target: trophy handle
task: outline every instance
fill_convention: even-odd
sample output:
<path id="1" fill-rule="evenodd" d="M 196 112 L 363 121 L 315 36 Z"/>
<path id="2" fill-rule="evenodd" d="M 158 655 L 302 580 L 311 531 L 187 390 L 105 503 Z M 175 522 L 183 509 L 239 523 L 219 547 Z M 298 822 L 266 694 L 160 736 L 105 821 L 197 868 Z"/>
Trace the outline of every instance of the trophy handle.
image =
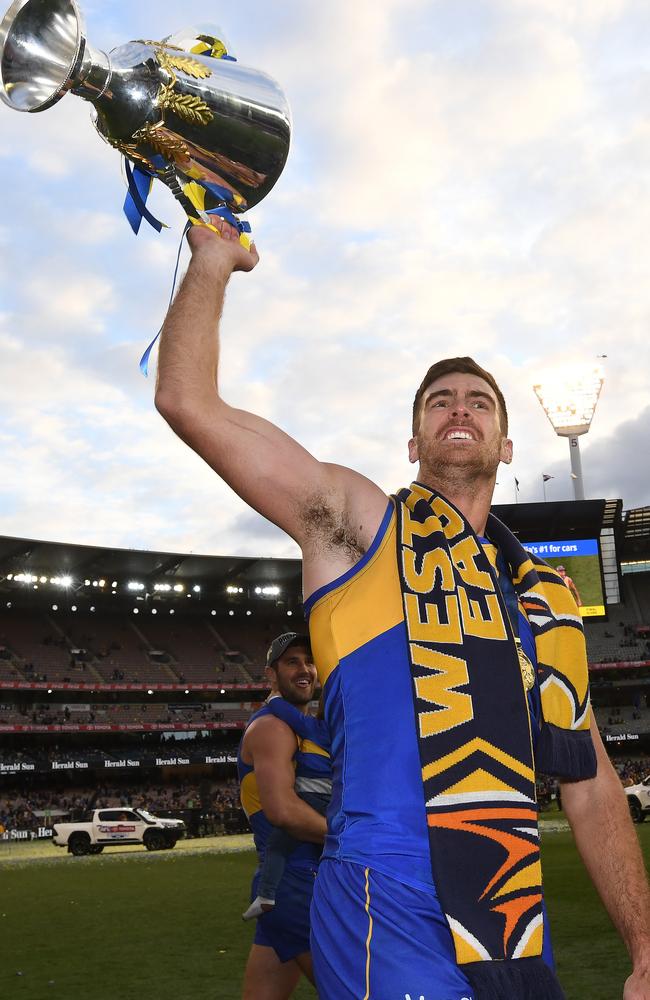
<path id="1" fill-rule="evenodd" d="M 168 188 L 182 207 L 190 220 L 196 216 L 206 225 L 210 224 L 209 216 L 207 212 L 197 209 L 183 190 L 173 165 L 169 164 L 164 168 L 156 173 L 156 177 L 164 183 Z"/>

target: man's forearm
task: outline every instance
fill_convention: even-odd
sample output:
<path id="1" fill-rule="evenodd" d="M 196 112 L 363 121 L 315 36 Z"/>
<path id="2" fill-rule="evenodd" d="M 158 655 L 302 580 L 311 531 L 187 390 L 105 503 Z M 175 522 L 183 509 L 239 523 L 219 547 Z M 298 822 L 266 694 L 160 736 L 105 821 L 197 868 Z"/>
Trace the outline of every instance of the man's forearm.
<path id="1" fill-rule="evenodd" d="M 281 828 L 299 840 L 322 844 L 326 834 L 327 828 L 325 818 L 292 792 L 277 808 L 265 810 L 267 817 L 272 824 Z"/>
<path id="2" fill-rule="evenodd" d="M 214 393 L 218 361 L 218 325 L 224 301 L 225 290 L 231 271 L 226 262 L 196 253 L 192 258 L 186 275 L 164 322 L 160 337 L 156 402 L 159 408 L 189 400 L 199 402 L 203 396 Z"/>
<path id="3" fill-rule="evenodd" d="M 628 806 L 618 778 L 611 767 L 599 765 L 598 775 L 592 781 L 562 784 L 562 804 L 572 827 L 579 852 L 595 886 L 616 928 L 622 937 L 635 966 L 650 967 L 650 893 L 642 855 L 636 834 L 630 820 Z"/>

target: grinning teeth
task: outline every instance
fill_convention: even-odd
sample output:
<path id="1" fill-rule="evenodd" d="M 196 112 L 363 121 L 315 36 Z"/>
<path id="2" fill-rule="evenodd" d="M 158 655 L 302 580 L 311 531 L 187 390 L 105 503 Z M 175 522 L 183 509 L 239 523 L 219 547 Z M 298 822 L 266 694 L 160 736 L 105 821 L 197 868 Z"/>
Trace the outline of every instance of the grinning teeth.
<path id="1" fill-rule="evenodd" d="M 448 435 L 448 439 L 463 439 L 472 440 L 471 434 L 464 432 L 454 432 Z"/>

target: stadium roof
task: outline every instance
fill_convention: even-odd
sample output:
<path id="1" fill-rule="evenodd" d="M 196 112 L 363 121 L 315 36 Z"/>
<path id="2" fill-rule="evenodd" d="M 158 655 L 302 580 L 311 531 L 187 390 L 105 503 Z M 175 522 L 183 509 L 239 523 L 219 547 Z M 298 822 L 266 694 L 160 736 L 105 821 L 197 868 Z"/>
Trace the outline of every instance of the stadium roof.
<path id="1" fill-rule="evenodd" d="M 189 588 L 195 585 L 225 594 L 228 585 L 241 587 L 245 596 L 251 594 L 255 587 L 278 586 L 285 598 L 297 603 L 301 601 L 301 560 L 257 557 L 215 556 L 81 545 L 0 535 L 0 591 L 7 591 L 12 585 L 7 576 L 22 573 L 49 577 L 70 575 L 77 585 L 87 579 L 104 578 L 108 581 L 136 579 L 147 585 L 162 581 L 183 581 Z M 620 500 L 590 500 L 499 505 L 493 511 L 524 541 L 598 537 L 603 528 L 612 527 L 624 541 L 625 554 L 650 551 L 650 507 L 627 511 L 624 524 L 621 516 L 622 504 Z"/>
<path id="2" fill-rule="evenodd" d="M 620 555 L 622 559 L 633 560 L 641 560 L 650 559 L 650 506 L 630 510 L 625 513 L 624 519 L 623 538 Z"/>
<path id="3" fill-rule="evenodd" d="M 38 576 L 71 575 L 75 580 L 103 577 L 108 580 L 132 578 L 148 582 L 181 579 L 189 585 L 211 586 L 213 590 L 230 584 L 242 586 L 245 590 L 259 586 L 279 586 L 284 592 L 301 594 L 301 561 L 297 559 L 279 559 L 226 556 L 215 556 L 87 546 L 48 541 L 0 536 L 0 587 L 9 574 L 28 573 Z"/>
<path id="4" fill-rule="evenodd" d="M 494 505 L 493 511 L 522 541 L 555 540 L 573 538 L 597 538 L 605 527 L 616 528 L 620 523 L 622 504 L 620 500 L 609 501 L 601 499 L 595 500 L 508 504 L 504 505 Z"/>

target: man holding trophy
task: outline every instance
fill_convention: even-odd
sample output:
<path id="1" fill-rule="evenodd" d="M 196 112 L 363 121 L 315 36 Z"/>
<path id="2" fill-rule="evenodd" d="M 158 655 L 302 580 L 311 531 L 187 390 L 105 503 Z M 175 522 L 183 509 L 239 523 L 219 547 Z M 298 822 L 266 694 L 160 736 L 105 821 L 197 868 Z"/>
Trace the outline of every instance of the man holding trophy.
<path id="1" fill-rule="evenodd" d="M 145 203 L 155 178 L 170 187 L 191 220 L 189 268 L 162 328 L 155 405 L 170 425 L 245 502 L 289 534 L 302 547 L 305 602 L 330 735 L 334 785 L 326 838 L 311 909 L 313 970 L 321 1000 L 560 1000 L 564 995 L 554 973 L 542 885 L 535 791 L 536 772 L 556 776 L 581 856 L 633 961 L 623 1000 L 650 1000 L 650 900 L 644 866 L 620 783 L 607 757 L 590 710 L 585 643 L 576 602 L 555 571 L 527 553 L 490 511 L 498 464 L 513 459 L 505 400 L 493 376 L 469 358 L 450 358 L 431 366 L 415 396 L 409 459 L 418 465 L 418 480 L 391 496 L 351 468 L 323 463 L 264 418 L 230 406 L 220 394 L 218 329 L 227 283 L 234 271 L 252 271 L 259 259 L 237 215 L 269 193 L 289 153 L 290 116 L 283 94 L 270 78 L 236 65 L 215 32 L 132 43 L 107 54 L 89 48 L 76 0 L 15 0 L 0 26 L 0 96 L 14 109 L 31 112 L 48 108 L 70 90 L 94 104 L 97 129 L 128 160 L 129 192 L 125 209 L 135 231 L 143 218 L 155 225 Z M 284 1000 L 284 994 L 259 990 L 267 1000 Z"/>
<path id="2" fill-rule="evenodd" d="M 542 891 L 534 785 L 535 769 L 556 775 L 561 780 L 563 804 L 585 865 L 631 955 L 634 967 L 624 992 L 625 1000 L 650 1000 L 650 897 L 643 862 L 622 789 L 604 749 L 589 706 L 585 645 L 576 604 L 558 574 L 540 561 L 534 565 L 507 529 L 489 513 L 498 464 L 512 461 L 505 402 L 493 377 L 468 358 L 450 359 L 431 368 L 416 395 L 409 458 L 420 465 L 417 482 L 392 498 L 353 469 L 318 462 L 307 450 L 262 417 L 231 407 L 220 394 L 218 328 L 226 286 L 233 271 L 251 271 L 259 261 L 255 247 L 244 249 L 227 223 L 219 220 L 217 234 L 197 226 L 189 233 L 192 261 L 161 333 L 156 406 L 175 431 L 250 505 L 293 537 L 302 548 L 304 589 L 314 656 L 324 693 L 325 717 L 331 732 L 334 788 L 326 841 L 311 910 L 314 972 L 320 1000 L 393 1000 L 407 996 L 435 1000 L 556 1000 L 564 996 L 555 975 Z M 490 663 L 490 684 L 480 675 Z"/>

